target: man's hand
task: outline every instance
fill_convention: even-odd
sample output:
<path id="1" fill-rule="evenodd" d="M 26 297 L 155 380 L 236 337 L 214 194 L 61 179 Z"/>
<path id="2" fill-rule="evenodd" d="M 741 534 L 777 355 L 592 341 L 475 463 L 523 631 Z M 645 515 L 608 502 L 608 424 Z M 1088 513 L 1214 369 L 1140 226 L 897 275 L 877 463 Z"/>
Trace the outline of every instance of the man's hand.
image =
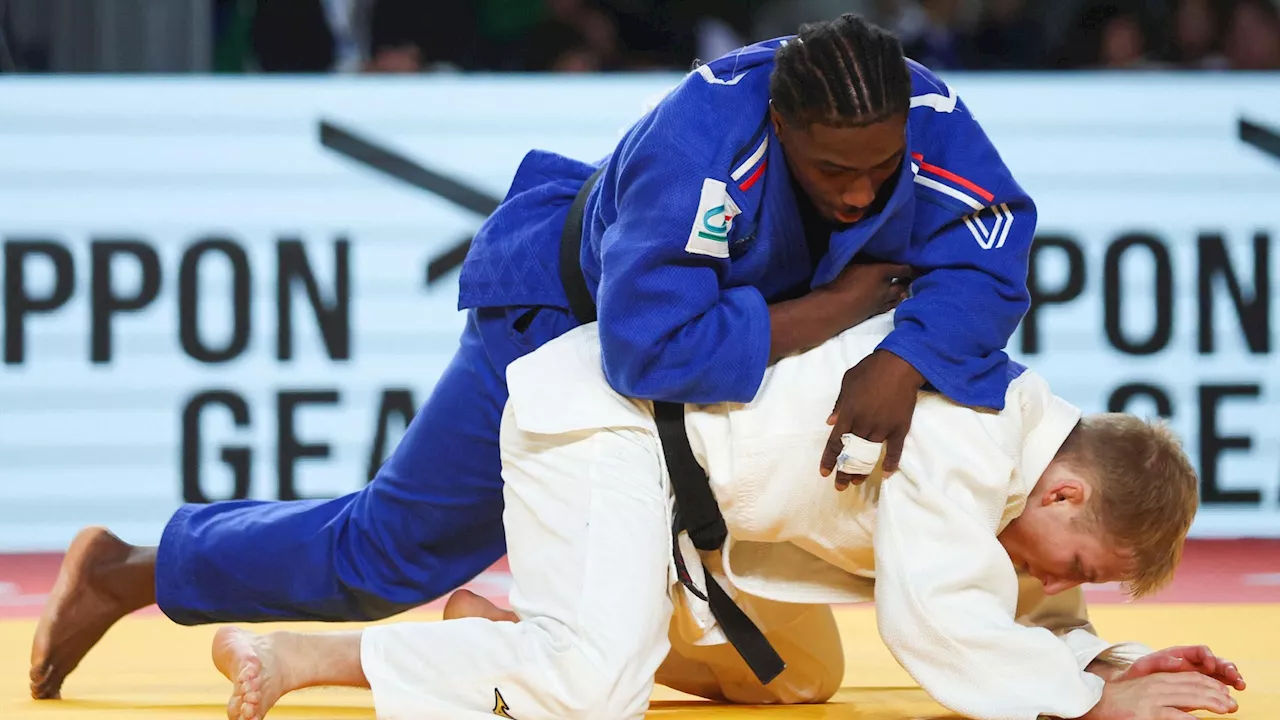
<path id="1" fill-rule="evenodd" d="M 903 443 L 910 427 L 917 398 L 917 393 L 924 383 L 924 377 L 905 360 L 887 351 L 877 350 L 845 373 L 840 394 L 827 423 L 833 426 L 821 460 L 821 473 L 825 477 L 830 475 L 843 448 L 842 436 L 849 432 L 868 441 L 887 444 L 883 468 L 885 475 L 896 471 L 901 456 Z M 866 476 L 837 472 L 836 488 L 843 491 L 851 483 L 858 484 L 865 480 Z"/>
<path id="2" fill-rule="evenodd" d="M 1210 677 L 1198 673 L 1184 672 L 1180 673 L 1159 673 L 1142 677 L 1105 683 L 1101 701 L 1079 720 L 1194 720 L 1189 713 L 1202 710 L 1220 714 L 1234 713 L 1239 706 L 1230 695 L 1227 686 Z"/>
<path id="3" fill-rule="evenodd" d="M 1207 646 L 1179 646 L 1165 649 L 1143 657 L 1118 676 L 1116 680 L 1128 680 L 1140 678 L 1159 673 L 1194 672 L 1213 678 L 1240 691 L 1246 690 L 1246 683 L 1233 662 L 1214 655 Z"/>

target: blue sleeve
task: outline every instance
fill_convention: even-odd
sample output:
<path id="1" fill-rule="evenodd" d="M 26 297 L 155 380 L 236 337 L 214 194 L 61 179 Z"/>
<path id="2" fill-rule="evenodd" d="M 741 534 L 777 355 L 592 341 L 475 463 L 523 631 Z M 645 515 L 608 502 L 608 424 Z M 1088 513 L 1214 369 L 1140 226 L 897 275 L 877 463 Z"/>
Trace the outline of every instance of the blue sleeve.
<path id="1" fill-rule="evenodd" d="M 935 389 L 962 404 L 1002 410 L 1010 374 L 1006 346 L 1028 308 L 1030 299 L 1026 283 L 1031 249 L 1038 220 L 1034 201 L 1015 183 L 990 143 L 970 118 L 959 141 L 946 143 L 937 155 L 915 158 L 917 209 L 910 245 L 868 243 L 867 252 L 914 266 L 919 273 L 909 297 L 897 310 L 894 330 L 879 346 L 909 361 Z"/>
<path id="2" fill-rule="evenodd" d="M 722 248 L 697 234 L 704 221 L 717 228 L 726 225 L 715 212 L 717 202 L 734 207 L 723 190 L 725 177 L 718 180 L 706 159 L 692 156 L 699 145 L 691 132 L 681 132 L 660 116 L 635 129 L 618 151 L 614 168 L 602 178 L 614 195 L 617 219 L 604 231 L 600 245 L 600 279 L 596 297 L 605 376 L 616 391 L 628 397 L 687 403 L 748 402 L 755 396 L 767 366 L 771 337 L 768 305 L 759 290 L 751 287 L 721 287 L 730 269 L 726 242 Z"/>

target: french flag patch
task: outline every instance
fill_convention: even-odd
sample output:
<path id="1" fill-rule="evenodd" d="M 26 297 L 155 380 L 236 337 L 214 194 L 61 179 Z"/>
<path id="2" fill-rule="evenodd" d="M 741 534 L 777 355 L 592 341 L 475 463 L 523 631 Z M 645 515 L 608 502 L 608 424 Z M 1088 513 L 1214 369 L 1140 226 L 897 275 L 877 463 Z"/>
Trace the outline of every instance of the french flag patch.
<path id="1" fill-rule="evenodd" d="M 737 184 L 740 191 L 745 192 L 755 185 L 763 175 L 767 167 L 766 155 L 769 143 L 768 135 L 765 135 L 754 151 L 740 164 L 731 171 L 731 179 Z"/>
<path id="2" fill-rule="evenodd" d="M 912 167 L 915 183 L 938 193 L 952 204 L 959 203 L 973 212 L 965 217 L 964 222 L 976 241 L 984 250 L 997 249 L 1004 245 L 1015 218 L 1006 203 L 992 204 L 995 198 L 994 194 L 972 181 L 946 169 L 927 162 L 922 154 L 912 153 Z"/>

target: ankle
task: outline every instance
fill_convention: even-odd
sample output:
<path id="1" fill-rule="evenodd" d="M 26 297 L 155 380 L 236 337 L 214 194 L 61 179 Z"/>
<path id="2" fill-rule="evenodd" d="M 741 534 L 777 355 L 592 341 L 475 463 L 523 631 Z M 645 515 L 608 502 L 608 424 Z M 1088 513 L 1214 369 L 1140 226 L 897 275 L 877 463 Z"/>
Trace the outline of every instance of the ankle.
<path id="1" fill-rule="evenodd" d="M 93 584 L 109 597 L 118 603 L 129 613 L 155 603 L 155 571 L 157 548 L 153 547 L 129 545 L 120 541 L 122 546 L 120 556 L 120 560 L 99 566 L 93 570 Z"/>
<path id="2" fill-rule="evenodd" d="M 271 655 L 272 671 L 280 682 L 282 694 L 315 686 L 318 681 L 309 670 L 312 666 L 308 661 L 303 646 L 305 635 L 288 631 L 276 631 L 263 636 L 267 651 Z"/>

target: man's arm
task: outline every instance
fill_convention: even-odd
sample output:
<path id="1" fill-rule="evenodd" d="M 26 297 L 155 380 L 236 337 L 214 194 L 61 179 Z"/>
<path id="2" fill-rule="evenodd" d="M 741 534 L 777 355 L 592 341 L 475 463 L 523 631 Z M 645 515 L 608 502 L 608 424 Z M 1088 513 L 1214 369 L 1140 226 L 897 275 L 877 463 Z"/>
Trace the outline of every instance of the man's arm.
<path id="1" fill-rule="evenodd" d="M 1034 720 L 1042 716 L 1088 720 L 1147 720 L 1176 707 L 1231 713 L 1236 707 L 1215 674 L 1187 666 L 1173 667 L 1168 656 L 1181 648 L 1147 655 L 1145 646 L 1108 643 L 1094 635 L 1077 600 L 1069 596 L 1039 606 L 1016 619 L 1020 581 L 996 534 L 1008 500 L 1012 463 L 979 432 L 965 432 L 972 424 L 956 413 L 972 412 L 949 404 L 943 409 L 925 411 L 927 426 L 907 439 L 907 453 L 899 473 L 881 485 L 875 541 L 877 618 L 881 636 L 895 658 L 934 699 L 952 711 L 979 720 Z M 930 438 L 927 451 L 912 446 L 921 435 Z M 1109 666 L 1123 666 L 1140 657 L 1119 676 Z"/>
<path id="2" fill-rule="evenodd" d="M 753 398 L 770 361 L 825 341 L 870 316 L 892 308 L 902 292 L 888 281 L 909 272 L 909 268 L 883 265 L 851 267 L 834 284 L 803 298 L 771 307 L 755 287 L 726 285 L 731 265 L 729 246 L 737 209 L 727 190 L 727 169 L 715 169 L 711 150 L 700 157 L 708 138 L 718 137 L 719 129 L 705 126 L 708 118 L 674 119 L 660 110 L 641 121 L 615 153 L 615 166 L 600 179 L 616 200 L 616 217 L 604 232 L 600 244 L 601 275 L 596 296 L 604 372 L 611 386 L 621 395 L 639 399 L 694 403 L 747 402 Z"/>
<path id="3" fill-rule="evenodd" d="M 1060 638 L 1073 652 L 1079 665 L 1086 671 L 1106 680 L 1112 680 L 1127 670 L 1137 660 L 1156 651 L 1140 643 L 1130 642 L 1111 643 L 1101 638 L 1089 620 L 1083 589 L 1078 586 L 1054 595 L 1045 595 L 1043 585 L 1030 576 L 1019 576 L 1019 604 L 1029 608 L 1015 620 L 1020 624 L 1031 627 L 1042 627 Z"/>
<path id="4" fill-rule="evenodd" d="M 958 403 L 1001 410 L 1009 376 L 1005 347 L 1030 304 L 1026 281 L 1037 216 L 1035 204 L 1015 181 L 996 150 L 961 101 L 938 112 L 928 106 L 912 109 L 913 148 L 918 148 L 905 172 L 911 172 L 917 200 L 911 239 L 878 235 L 865 246 L 867 255 L 912 266 L 917 272 L 910 297 L 897 308 L 895 329 L 875 352 L 847 374 L 821 466 L 826 474 L 833 468 L 842 434 L 851 433 L 875 442 L 886 441 L 886 472 L 895 469 L 912 422 L 915 392 L 926 382 Z M 837 475 L 837 486 L 863 478 Z"/>
<path id="5" fill-rule="evenodd" d="M 910 162 L 918 204 L 909 245 L 900 238 L 874 238 L 865 250 L 871 255 L 914 266 L 920 275 L 912 286 L 912 296 L 897 310 L 897 327 L 881 347 L 911 363 L 936 389 L 960 403 L 996 409 L 1003 407 L 1008 357 L 1002 352 L 1030 304 L 1026 282 L 1030 252 L 1039 216 L 1032 198 L 1020 187 L 995 148 L 961 100 L 951 112 L 941 113 L 925 107 L 913 110 L 912 121 L 927 129 L 927 138 Z"/>
<path id="6" fill-rule="evenodd" d="M 1088 673 L 1069 645 L 1044 628 L 1022 626 L 1015 621 L 1019 584 L 1013 565 L 995 536 L 1008 496 L 1013 464 L 977 433 L 964 431 L 969 423 L 951 412 L 921 408 L 923 426 L 909 437 L 900 472 L 882 484 L 875 539 L 877 616 L 881 636 L 896 659 L 934 699 L 955 713 L 984 720 L 1031 719 L 1044 715 L 1068 718 L 1082 717 L 1102 698 L 1103 679 Z M 922 435 L 930 438 L 927 450 L 915 446 Z"/>

